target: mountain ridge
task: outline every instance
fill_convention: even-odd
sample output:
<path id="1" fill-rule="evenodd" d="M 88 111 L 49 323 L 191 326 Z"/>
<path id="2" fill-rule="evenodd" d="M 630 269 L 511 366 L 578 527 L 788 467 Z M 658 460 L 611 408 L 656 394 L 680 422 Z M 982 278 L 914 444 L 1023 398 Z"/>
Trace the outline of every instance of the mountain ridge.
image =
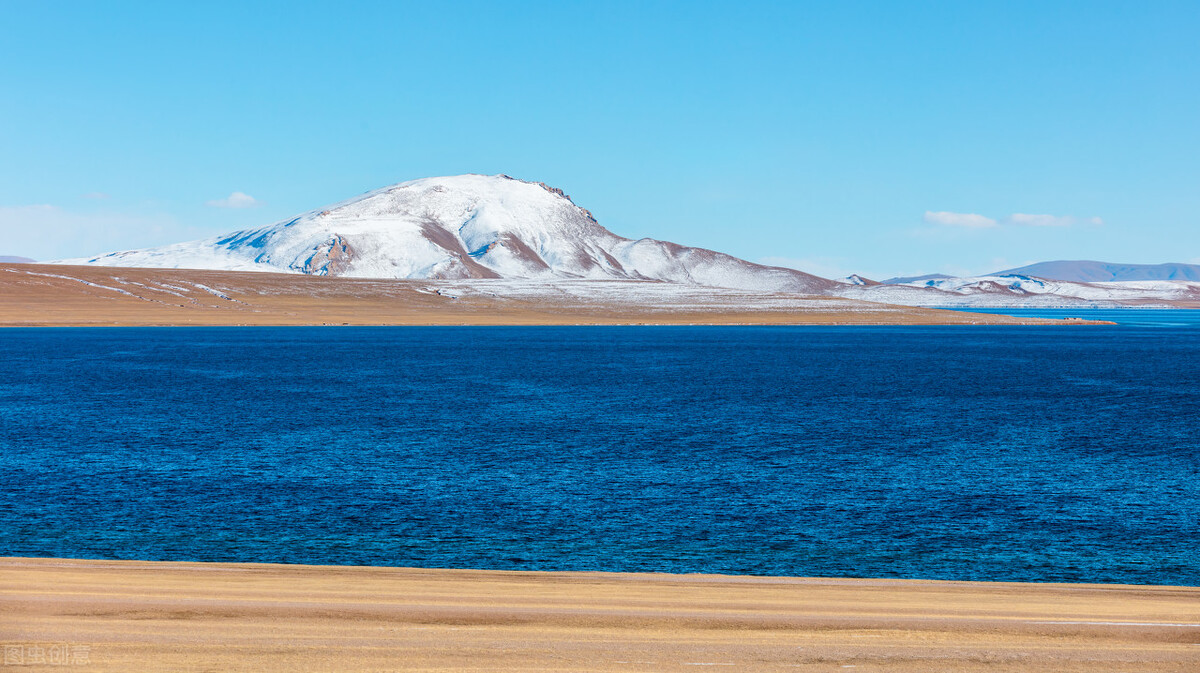
<path id="1" fill-rule="evenodd" d="M 1181 263 L 1143 264 L 1127 264 L 1085 260 L 1055 260 L 1028 265 L 990 274 L 994 276 L 1011 275 L 1031 276 L 1051 280 L 1075 282 L 1115 282 L 1169 280 L 1200 281 L 1200 265 Z"/>

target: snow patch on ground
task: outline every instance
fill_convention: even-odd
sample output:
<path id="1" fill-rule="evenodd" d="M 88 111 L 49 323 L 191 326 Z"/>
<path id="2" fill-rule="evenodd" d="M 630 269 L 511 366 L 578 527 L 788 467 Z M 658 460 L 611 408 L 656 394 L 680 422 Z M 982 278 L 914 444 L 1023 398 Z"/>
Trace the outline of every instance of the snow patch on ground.
<path id="1" fill-rule="evenodd" d="M 132 297 L 141 298 L 137 295 L 124 289 L 99 284 L 72 276 L 24 271 L 26 275 L 69 280 L 100 289 L 112 291 Z"/>

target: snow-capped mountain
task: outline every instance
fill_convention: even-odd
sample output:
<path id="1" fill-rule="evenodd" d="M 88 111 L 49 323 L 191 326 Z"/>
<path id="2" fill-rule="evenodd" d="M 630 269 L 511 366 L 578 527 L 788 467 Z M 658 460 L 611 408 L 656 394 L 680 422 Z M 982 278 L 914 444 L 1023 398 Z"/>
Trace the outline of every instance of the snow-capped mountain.
<path id="1" fill-rule="evenodd" d="M 796 270 L 755 264 L 721 253 L 652 239 L 630 240 L 611 233 L 559 189 L 506 176 L 463 175 L 415 180 L 387 187 L 258 229 L 247 230 L 203 240 L 61 262 L 126 267 L 183 268 L 243 271 L 268 271 L 366 278 L 423 279 L 612 279 L 655 280 L 740 289 L 824 294 L 837 283 Z"/>
<path id="2" fill-rule="evenodd" d="M 1200 305 L 1200 282 L 1163 280 L 1083 283 L 1052 280 L 1017 274 L 969 277 L 939 277 L 902 283 L 880 284 L 868 286 L 846 283 L 833 292 L 838 296 L 891 304 L 918 306 L 998 308 L 1007 307 L 1063 307 L 1146 305 Z"/>

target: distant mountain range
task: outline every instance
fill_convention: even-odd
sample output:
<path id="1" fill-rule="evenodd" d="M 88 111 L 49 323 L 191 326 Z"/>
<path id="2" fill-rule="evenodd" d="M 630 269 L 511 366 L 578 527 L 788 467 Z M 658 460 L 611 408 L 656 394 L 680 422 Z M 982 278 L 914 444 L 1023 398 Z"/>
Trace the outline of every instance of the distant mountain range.
<path id="1" fill-rule="evenodd" d="M 1200 265 L 1179 263 L 1153 264 L 1122 264 L 1093 261 L 1073 261 L 1061 260 L 1037 263 L 987 274 L 992 277 L 1013 275 L 1034 277 L 1043 279 L 1085 283 L 1169 280 L 1200 281 Z M 920 282 L 955 278 L 945 274 L 927 274 L 929 275 L 890 278 L 880 282 L 887 284 L 902 285 Z"/>
<path id="2" fill-rule="evenodd" d="M 989 275 L 1025 275 L 1051 280 L 1091 283 L 1096 282 L 1114 282 L 1168 280 L 1200 281 L 1200 265 L 1177 263 L 1155 264 L 1118 264 L 1094 261 L 1049 261 L 1008 270 Z"/>
<path id="3" fill-rule="evenodd" d="M 833 281 L 793 269 L 761 265 L 718 252 L 647 238 L 632 240 L 612 233 L 559 189 L 506 176 L 460 175 L 399 183 L 260 228 L 234 232 L 202 240 L 59 262 L 102 266 L 280 272 L 326 276 L 443 281 L 521 280 L 523 293 L 544 285 L 546 292 L 561 292 L 565 280 L 659 281 L 673 284 L 727 288 L 756 292 L 835 296 L 890 304 L 949 307 L 1181 305 L 1200 305 L 1200 266 L 1183 264 L 1134 265 L 1084 261 L 1048 262 L 977 277 L 957 278 L 941 274 L 887 279 L 881 283 L 856 275 Z M 504 292 L 505 284 L 489 283 L 489 291 Z"/>
<path id="4" fill-rule="evenodd" d="M 869 285 L 845 283 L 835 294 L 841 297 L 899 305 L 974 308 L 1038 307 L 1102 307 L 1159 305 L 1200 307 L 1200 282 L 1168 280 L 1098 282 L 1091 283 L 1053 280 L 1017 274 L 1004 274 L 972 277 L 952 277 L 932 278 L 904 283 L 884 283 Z"/>
<path id="5" fill-rule="evenodd" d="M 928 274 L 920 276 L 900 277 L 891 278 L 880 282 L 887 284 L 905 284 L 917 282 L 922 282 L 932 280 L 938 280 L 951 278 L 953 277 L 945 274 Z"/>
<path id="6" fill-rule="evenodd" d="M 6 256 L 0 255 L 0 263 L 8 264 L 23 263 L 33 263 L 36 261 L 29 258 L 17 256 Z"/>
<path id="7" fill-rule="evenodd" d="M 850 286 L 836 293 L 840 296 L 901 305 L 998 308 L 1009 307 L 1107 306 L 1143 305 L 1200 306 L 1200 265 L 1174 263 L 1153 265 L 1120 264 L 1091 261 L 1055 261 L 1040 263 L 980 276 L 956 277 L 943 274 L 891 278 L 877 284 L 855 276 L 841 281 Z"/>

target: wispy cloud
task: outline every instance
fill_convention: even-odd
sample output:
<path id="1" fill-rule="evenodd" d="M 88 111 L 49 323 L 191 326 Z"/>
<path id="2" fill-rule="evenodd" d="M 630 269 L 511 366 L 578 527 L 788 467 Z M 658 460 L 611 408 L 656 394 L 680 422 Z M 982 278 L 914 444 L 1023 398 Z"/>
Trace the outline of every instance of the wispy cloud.
<path id="1" fill-rule="evenodd" d="M 997 219 L 974 213 L 960 213 L 945 211 L 925 211 L 923 221 L 930 224 L 967 229 L 987 229 L 1010 226 L 1025 227 L 1067 227 L 1079 224 L 1098 226 L 1103 225 L 1103 220 L 1098 217 L 1081 218 L 1070 215 L 1063 215 L 1016 213 Z"/>
<path id="2" fill-rule="evenodd" d="M 259 206 L 260 202 L 248 194 L 238 191 L 234 191 L 227 198 L 207 201 L 206 205 L 210 207 L 229 208 L 249 208 Z"/>
<path id="3" fill-rule="evenodd" d="M 976 229 L 992 228 L 998 225 L 996 220 L 982 215 L 971 213 L 958 213 L 946 211 L 926 211 L 922 220 L 928 223 L 946 226 Z"/>
<path id="4" fill-rule="evenodd" d="M 81 195 L 80 198 L 91 200 L 106 200 L 111 198 L 109 194 L 102 192 L 90 192 Z"/>
<path id="5" fill-rule="evenodd" d="M 1014 213 L 1007 218 L 1008 222 L 1016 225 L 1042 227 L 1066 227 L 1078 224 L 1102 225 L 1104 221 L 1100 217 L 1082 218 L 1077 218 L 1073 216 L 1059 216 L 1047 214 L 1036 214 Z"/>

